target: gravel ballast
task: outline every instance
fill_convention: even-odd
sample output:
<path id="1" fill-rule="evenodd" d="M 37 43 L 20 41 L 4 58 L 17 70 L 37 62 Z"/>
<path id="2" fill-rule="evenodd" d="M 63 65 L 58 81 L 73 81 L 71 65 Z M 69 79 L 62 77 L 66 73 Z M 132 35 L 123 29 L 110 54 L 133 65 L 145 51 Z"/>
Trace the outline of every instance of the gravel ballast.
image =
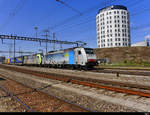
<path id="1" fill-rule="evenodd" d="M 4 75 L 7 75 L 7 77 L 29 86 L 33 88 L 38 88 L 38 89 L 42 88 L 42 91 L 47 93 L 51 93 L 53 95 L 60 97 L 64 99 L 70 100 L 70 101 L 81 105 L 87 108 L 89 108 L 95 111 L 104 112 L 149 112 L 150 110 L 150 105 L 143 104 L 132 101 L 123 100 L 123 99 L 114 98 L 100 94 L 95 93 L 71 87 L 71 86 L 69 87 L 63 83 L 58 81 L 48 79 L 44 78 L 37 77 L 20 73 L 12 72 L 6 70 L 0 69 L 0 73 Z"/>

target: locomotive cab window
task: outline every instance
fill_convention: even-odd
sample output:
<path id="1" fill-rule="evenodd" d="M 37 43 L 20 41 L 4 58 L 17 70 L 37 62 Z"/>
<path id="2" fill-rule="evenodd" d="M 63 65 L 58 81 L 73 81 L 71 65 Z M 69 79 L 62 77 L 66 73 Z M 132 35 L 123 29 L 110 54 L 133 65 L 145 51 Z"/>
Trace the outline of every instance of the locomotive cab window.
<path id="1" fill-rule="evenodd" d="M 81 51 L 78 51 L 78 54 L 81 55 Z"/>
<path id="2" fill-rule="evenodd" d="M 94 50 L 92 49 L 85 49 L 86 54 L 94 54 Z"/>

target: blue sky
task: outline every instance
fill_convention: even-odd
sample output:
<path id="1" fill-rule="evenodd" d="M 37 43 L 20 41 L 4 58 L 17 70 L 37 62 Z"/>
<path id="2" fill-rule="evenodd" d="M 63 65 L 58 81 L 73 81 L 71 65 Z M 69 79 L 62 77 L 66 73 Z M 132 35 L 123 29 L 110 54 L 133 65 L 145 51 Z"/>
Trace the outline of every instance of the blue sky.
<path id="1" fill-rule="evenodd" d="M 113 5 L 125 5 L 128 9 L 130 13 L 131 33 L 131 42 L 134 43 L 144 40 L 146 36 L 150 36 L 150 19 L 149 21 L 150 13 L 150 0 L 61 0 L 68 4 L 69 6 L 73 7 L 76 11 L 61 4 L 55 0 L 0 0 L 0 34 L 11 35 L 26 36 L 31 37 L 35 37 L 35 32 L 34 27 L 37 26 L 38 28 L 38 38 L 42 38 L 43 33 L 42 31 L 49 28 L 50 32 L 55 32 L 57 40 L 68 41 L 82 41 L 88 43 L 87 47 L 97 48 L 96 35 L 96 17 L 98 10 L 106 6 Z M 17 41 L 16 50 L 27 51 L 40 52 L 37 50 L 42 49 L 45 51 L 45 44 L 43 43 L 41 47 L 39 43 L 28 42 L 24 41 Z M 0 43 L 0 50 L 7 51 L 11 48 L 13 48 L 10 44 L 14 42 L 10 40 L 4 40 L 4 44 Z M 52 50 L 52 44 L 48 44 L 48 50 Z M 72 47 L 69 45 L 63 45 L 63 48 Z M 56 48 L 59 49 L 61 45 L 56 45 Z M 8 54 L 0 54 L 0 55 L 8 56 Z M 78 12 L 82 12 L 81 16 Z M 110 1 L 114 1 L 113 3 Z"/>

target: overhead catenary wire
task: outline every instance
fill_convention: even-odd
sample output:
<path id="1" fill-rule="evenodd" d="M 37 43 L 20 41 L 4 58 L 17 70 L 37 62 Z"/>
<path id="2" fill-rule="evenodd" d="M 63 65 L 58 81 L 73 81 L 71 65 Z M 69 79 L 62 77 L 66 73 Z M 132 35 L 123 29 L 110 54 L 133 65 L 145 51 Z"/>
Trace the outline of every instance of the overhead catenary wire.
<path id="1" fill-rule="evenodd" d="M 130 2 L 132 3 L 128 6 L 132 6 L 132 7 L 142 2 L 141 0 L 136 0 L 138 1 Z M 70 18 L 67 19 L 66 22 L 64 21 L 64 25 L 63 23 L 61 24 L 60 25 L 61 26 L 65 25 L 65 23 L 67 24 L 68 22 L 73 20 L 77 17 L 72 17 L 72 19 Z M 103 5 L 105 5 L 109 3 L 109 4 L 114 2 L 116 1 L 111 0 L 108 2 L 109 1 L 103 2 Z M 54 29 L 59 26 L 59 25 L 57 25 L 55 26 L 50 28 Z M 82 13 L 85 14 L 87 12 Z M 93 20 L 90 19 L 92 22 L 94 19 Z M 129 0 L 127 0 L 127 1 L 128 1 Z M 87 22 L 87 21 L 86 20 L 86 22 Z M 66 29 L 66 26 L 65 27 Z"/>
<path id="2" fill-rule="evenodd" d="M 73 24 L 68 26 L 68 29 L 69 29 L 76 26 L 82 26 L 83 24 L 87 24 L 88 23 L 96 20 L 96 16 L 95 18 L 92 18 L 77 24 Z M 135 6 L 132 4 L 137 3 L 134 5 L 137 5 L 141 3 L 142 2 L 138 2 L 139 0 L 132 2 L 127 6 L 133 6 L 131 7 Z M 148 11 L 148 9 L 144 9 L 141 13 L 141 11 L 133 14 L 132 16 L 131 14 L 131 17 L 135 16 L 144 12 L 144 11 Z M 92 30 L 90 29 L 86 29 L 84 32 L 83 29 L 81 33 L 81 31 L 78 33 L 83 34 L 85 32 Z M 65 29 L 67 29 L 66 25 L 65 28 L 62 28 L 62 31 L 55 31 L 59 33 L 60 32 L 65 31 Z M 130 28 L 133 30 L 137 30 L 137 27 L 136 29 L 134 28 Z M 77 36 L 78 35 L 79 37 L 79 34 L 76 34 L 72 36 Z M 138 29 L 140 29 L 139 26 Z M 127 1 L 127 3 L 128 3 L 128 2 Z M 96 31 L 96 30 L 95 29 L 95 31 Z"/>
<path id="3" fill-rule="evenodd" d="M 137 1 L 133 1 L 133 3 L 131 0 L 131 5 L 130 3 L 129 7 L 132 7 L 137 5 L 142 2 L 144 1 L 138 0 Z M 128 0 L 125 1 L 128 3 Z M 106 3 L 105 2 L 105 4 L 106 4 Z M 66 26 L 65 25 L 65 27 L 66 27 Z"/>
<path id="4" fill-rule="evenodd" d="M 95 16 L 94 18 L 89 18 L 88 20 L 81 22 L 77 24 L 73 24 L 68 26 L 64 26 L 66 27 L 61 29 L 62 30 L 54 31 L 57 33 L 62 32 L 68 29 L 70 29 L 77 26 L 83 26 L 83 24 L 86 24 L 96 20 Z M 150 11 L 150 7 L 149 9 L 145 9 L 141 11 L 135 13 L 129 16 L 133 17 L 138 15 L 144 13 L 144 10 L 146 12 Z M 135 29 L 137 27 L 134 27 L 130 29 Z M 146 25 L 146 24 L 145 23 L 145 25 Z"/>
<path id="5" fill-rule="evenodd" d="M 65 2 L 60 0 L 56 0 L 56 2 L 58 2 L 69 8 L 73 11 L 79 14 L 80 15 L 82 15 L 82 13 L 68 4 Z"/>
<path id="6" fill-rule="evenodd" d="M 21 12 L 21 10 L 25 4 L 26 0 L 20 0 L 17 4 L 15 8 L 9 13 L 8 17 L 0 27 L 0 29 L 1 31 L 6 28 L 6 27 L 12 20 L 17 14 L 20 10 Z"/>
<path id="7" fill-rule="evenodd" d="M 60 30 L 54 32 L 58 33 L 61 32 L 62 32 L 68 29 L 72 28 L 76 26 L 83 26 L 81 25 L 86 24 L 96 20 L 96 17 L 92 18 L 94 17 L 90 18 L 92 17 L 87 17 L 89 18 L 85 19 L 86 20 L 77 24 L 73 24 L 68 26 L 66 26 Z M 138 11 L 140 12 L 136 12 L 130 15 L 132 17 L 136 16 L 143 13 L 150 11 L 150 8 L 146 9 L 145 9 Z M 134 27 L 130 29 L 136 29 Z M 138 26 L 138 28 L 139 28 L 139 27 Z"/>
<path id="8" fill-rule="evenodd" d="M 96 9 L 101 7 L 99 6 L 104 6 L 104 4 L 108 3 L 112 3 L 118 0 L 107 0 L 109 1 L 105 2 L 104 1 L 100 3 L 100 4 L 93 7 L 89 8 L 86 10 L 82 12 L 81 11 L 82 15 L 79 14 L 71 17 L 67 19 L 66 19 L 63 21 L 55 25 L 50 27 L 52 29 L 54 29 L 61 26 L 66 24 L 71 21 L 76 19 L 86 14 L 95 10 L 98 10 Z"/>

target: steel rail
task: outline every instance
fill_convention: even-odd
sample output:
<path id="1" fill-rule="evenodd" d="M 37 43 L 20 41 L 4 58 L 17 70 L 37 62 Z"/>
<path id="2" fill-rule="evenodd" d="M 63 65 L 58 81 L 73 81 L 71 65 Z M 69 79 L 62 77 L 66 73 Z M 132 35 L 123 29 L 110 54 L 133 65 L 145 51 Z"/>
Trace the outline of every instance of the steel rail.
<path id="1" fill-rule="evenodd" d="M 102 70 L 97 69 L 90 71 L 92 72 L 105 73 L 119 74 L 130 75 L 136 75 L 141 76 L 139 75 L 144 76 L 150 76 L 150 71 L 148 72 L 140 72 L 128 71 L 124 71 L 110 70 Z"/>
<path id="2" fill-rule="evenodd" d="M 86 82 L 81 81 L 77 80 L 70 80 L 71 83 L 78 84 L 91 87 L 96 88 L 106 89 L 112 91 L 120 92 L 121 93 L 125 93 L 129 94 L 142 96 L 146 97 L 150 97 L 150 93 L 146 93 L 144 92 L 131 90 L 122 88 L 119 88 L 111 86 L 106 86 L 98 84 Z"/>
<path id="3" fill-rule="evenodd" d="M 4 86 L 0 86 L 1 89 L 3 90 L 14 99 L 18 102 L 22 104 L 25 108 L 31 112 L 37 112 L 32 109 L 27 105 L 23 102 L 16 96 L 5 87 Z"/>
<path id="4" fill-rule="evenodd" d="M 66 82 L 70 79 L 82 80 L 82 81 L 101 83 L 110 84 L 112 85 L 125 87 L 138 88 L 148 90 L 150 90 L 150 86 L 148 86 L 140 84 L 132 83 L 124 82 L 112 81 L 108 80 L 104 80 L 89 78 L 88 79 L 86 78 L 73 76 L 67 75 L 62 75 L 54 73 L 49 73 L 37 71 L 23 69 L 15 67 L 12 69 L 17 69 L 18 73 L 19 71 L 21 72 L 25 72 L 23 73 L 27 74 L 27 70 L 29 74 L 34 74 L 36 76 L 41 76 L 42 73 L 42 77 L 49 78 L 57 80 L 60 80 Z M 11 69 L 10 67 L 6 66 L 4 67 L 6 67 L 10 69 Z M 67 78 L 69 79 L 64 79 Z M 1 65 L 0 67 L 1 69 Z"/>
<path id="5" fill-rule="evenodd" d="M 74 80 L 73 78 L 66 77 L 68 78 L 59 77 L 48 75 L 44 75 L 44 74 L 29 70 L 18 68 L 14 69 L 13 67 L 5 67 L 8 68 L 14 71 L 21 72 L 27 74 L 34 75 L 40 77 L 44 77 L 52 79 L 66 82 L 70 82 L 74 84 L 82 85 L 91 87 L 96 88 L 104 89 L 117 92 L 130 94 L 135 95 L 143 96 L 146 97 L 150 97 L 150 93 L 148 93 L 140 91 L 136 91 L 123 88 L 120 88 L 112 86 L 102 85 L 90 82 L 78 80 Z"/>
<path id="6" fill-rule="evenodd" d="M 95 70 L 106 70 L 104 69 L 108 70 L 106 69 L 110 70 L 108 69 L 113 70 L 126 70 L 137 71 L 135 70 L 142 71 L 150 71 L 150 67 L 148 70 L 148 68 L 146 69 L 142 68 L 144 69 L 140 68 L 123 68 L 119 67 L 121 68 L 117 67 L 113 68 L 114 67 L 110 68 L 112 67 L 103 67 L 99 68 L 95 68 Z"/>
<path id="7" fill-rule="evenodd" d="M 99 112 L 94 110 L 93 110 L 87 107 L 85 107 L 76 103 L 74 103 L 68 100 L 62 99 L 60 97 L 56 96 L 51 93 L 47 93 L 48 95 L 57 99 L 65 102 L 69 104 L 73 105 L 82 109 L 88 112 Z M 22 104 L 28 109 L 32 111 L 30 112 L 37 112 L 33 110 L 29 107 L 29 106 L 24 103 L 17 97 L 11 92 L 6 88 L 4 86 L 4 89 L 1 85 L 0 88 L 2 87 L 4 91 L 5 89 L 7 91 L 9 95 L 14 96 L 12 97 L 16 99 L 14 100 L 16 100 Z M 45 88 L 34 88 L 34 91 L 39 92 L 43 92 L 41 90 Z M 20 83 L 18 83 L 26 87 L 29 87 L 30 89 L 30 87 L 24 84 Z M 5 79 L 6 77 L 4 75 L 0 74 L 0 76 L 4 77 Z M 9 79 L 16 82 L 16 81 L 9 78 L 6 79 Z M 46 88 L 51 86 L 52 85 L 46 87 Z M 64 81 L 66 80 L 62 79 L 60 80 L 64 80 Z M 45 93 L 44 91 L 43 93 Z"/>

